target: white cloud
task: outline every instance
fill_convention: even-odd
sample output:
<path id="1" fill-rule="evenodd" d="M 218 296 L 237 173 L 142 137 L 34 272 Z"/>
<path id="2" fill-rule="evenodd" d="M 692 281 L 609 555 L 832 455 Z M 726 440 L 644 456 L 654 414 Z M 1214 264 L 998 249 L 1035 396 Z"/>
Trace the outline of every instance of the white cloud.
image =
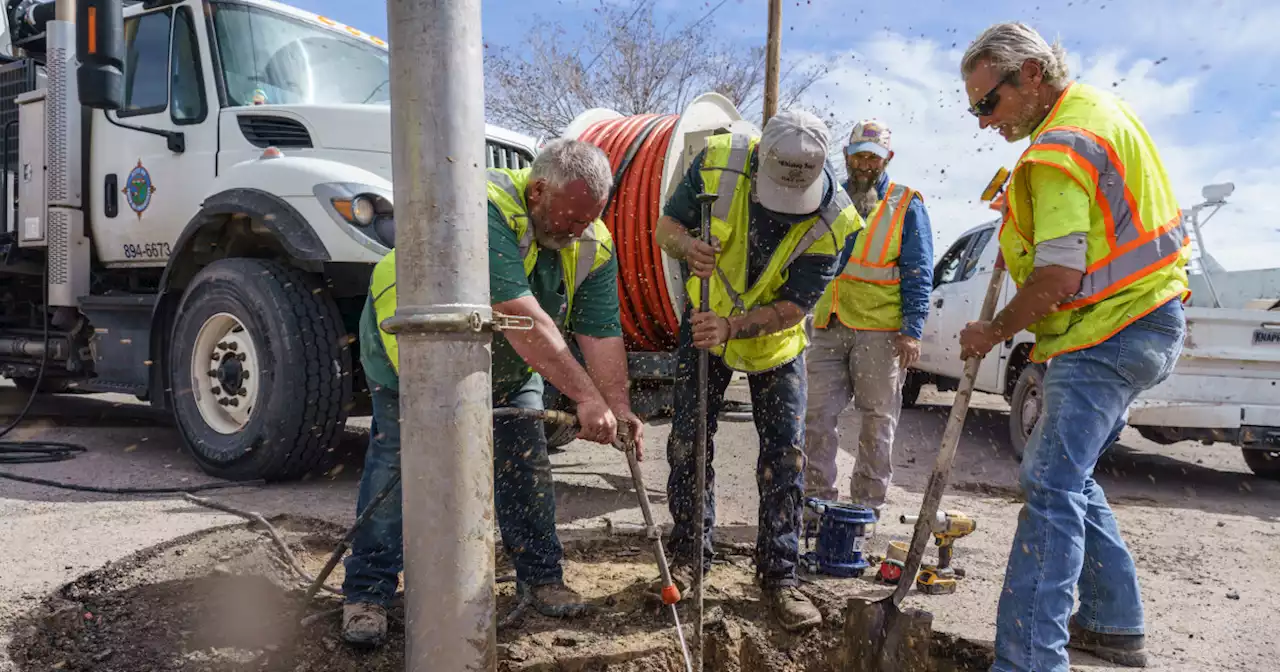
<path id="1" fill-rule="evenodd" d="M 910 39 L 883 32 L 837 55 L 830 75 L 810 92 L 812 99 L 829 107 L 837 116 L 832 121 L 832 146 L 843 146 L 851 123 L 860 118 L 876 117 L 892 127 L 895 157 L 890 167 L 890 176 L 923 192 L 935 235 L 935 255 L 940 255 L 961 232 L 995 217 L 977 197 L 999 166 L 1012 167 L 1027 142 L 1009 144 L 991 130 L 983 131 L 967 112 L 957 68 L 961 52 L 925 39 Z M 1237 187 L 1230 206 L 1221 209 L 1205 232 L 1206 246 L 1227 269 L 1275 267 L 1280 252 L 1280 204 L 1265 194 L 1280 184 L 1280 148 L 1280 123 L 1265 136 L 1223 142 L 1219 138 L 1240 134 L 1218 128 L 1205 132 L 1206 116 L 1197 116 L 1206 76 L 1175 76 L 1151 59 L 1128 60 L 1120 50 L 1070 56 L 1072 70 L 1082 81 L 1120 95 L 1138 114 L 1156 142 L 1184 210 L 1199 202 L 1202 185 L 1231 180 Z M 791 52 L 783 56 L 788 60 L 812 56 Z M 835 155 L 832 160 L 842 168 L 843 160 Z"/>

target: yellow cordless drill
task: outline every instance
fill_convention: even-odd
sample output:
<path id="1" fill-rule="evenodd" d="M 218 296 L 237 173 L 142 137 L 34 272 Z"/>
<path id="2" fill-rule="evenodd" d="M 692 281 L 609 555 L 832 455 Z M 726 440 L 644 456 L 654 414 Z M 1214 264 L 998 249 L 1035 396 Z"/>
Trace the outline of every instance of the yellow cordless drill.
<path id="1" fill-rule="evenodd" d="M 939 559 L 937 565 L 923 565 L 916 579 L 917 589 L 921 592 L 933 595 L 955 593 L 958 579 L 964 576 L 964 570 L 951 567 L 954 541 L 976 531 L 976 521 L 959 511 L 938 511 L 930 530 L 935 538 Z M 914 524 L 919 516 L 902 515 L 899 520 L 905 524 Z"/>

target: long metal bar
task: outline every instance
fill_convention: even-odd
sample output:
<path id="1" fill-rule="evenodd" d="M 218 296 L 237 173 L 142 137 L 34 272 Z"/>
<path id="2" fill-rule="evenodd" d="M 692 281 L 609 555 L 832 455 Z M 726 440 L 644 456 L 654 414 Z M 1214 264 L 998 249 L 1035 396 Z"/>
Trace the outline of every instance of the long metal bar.
<path id="1" fill-rule="evenodd" d="M 696 470 L 697 515 L 699 535 L 698 540 L 697 566 L 694 575 L 694 591 L 696 595 L 696 610 L 694 668 L 696 672 L 702 672 L 704 660 L 704 583 L 705 573 L 704 546 L 707 533 L 706 524 L 706 502 L 707 496 L 706 477 L 709 439 L 708 434 L 708 398 L 709 354 L 706 349 L 700 349 L 698 354 L 697 387 L 697 433 L 695 438 Z M 701 224 L 700 237 L 703 242 L 711 244 L 711 209 L 717 194 L 703 193 L 697 196 L 701 206 Z M 710 277 L 700 281 L 699 312 L 706 312 L 710 306 Z"/>
<path id="2" fill-rule="evenodd" d="M 481 0 L 388 0 L 394 188 L 397 229 L 397 317 L 408 325 L 398 330 L 404 515 L 406 671 L 496 670 L 494 570 L 492 427 L 489 334 L 483 330 L 434 330 L 427 315 L 479 314 L 486 323 L 490 318 L 484 175 L 484 135 Z"/>

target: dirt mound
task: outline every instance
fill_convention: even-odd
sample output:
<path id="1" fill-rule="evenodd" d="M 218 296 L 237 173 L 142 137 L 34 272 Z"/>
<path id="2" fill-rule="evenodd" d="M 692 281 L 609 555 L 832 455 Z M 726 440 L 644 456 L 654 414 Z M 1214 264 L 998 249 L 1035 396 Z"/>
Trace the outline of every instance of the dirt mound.
<path id="1" fill-rule="evenodd" d="M 338 614 L 339 598 L 321 593 L 306 610 L 301 603 L 301 586 L 264 532 L 248 525 L 237 525 L 190 535 L 142 552 L 65 586 L 18 624 L 9 654 L 22 672 L 55 670 L 107 672 L 157 672 L 179 669 L 195 672 L 281 671 L 286 672 L 402 671 L 405 633 L 402 608 L 392 607 L 388 645 L 367 653 L 342 644 Z M 638 538 L 614 537 L 565 541 L 565 579 L 597 608 L 591 616 L 566 622 L 523 611 L 498 631 L 499 669 L 520 672 L 548 670 L 615 670 L 627 672 L 664 672 L 684 669 L 669 610 L 648 597 L 645 586 L 656 573 L 648 549 Z M 723 560 L 708 576 L 706 669 L 729 672 L 838 670 L 843 638 L 843 612 L 847 596 L 818 580 L 801 586 L 825 614 L 822 627 L 794 636 L 776 628 L 759 596 L 746 548 L 724 547 Z M 341 533 L 336 527 L 315 521 L 273 520 L 307 571 L 317 572 Z M 937 633 L 933 643 L 937 670 L 984 670 L 990 661 L 985 649 Z M 518 606 L 513 582 L 499 582 L 497 600 L 499 618 L 509 618 Z M 687 639 L 693 639 L 693 605 L 688 603 L 679 613 Z M 498 577 L 510 575 L 509 563 L 499 553 Z M 328 584 L 341 585 L 341 564 Z M 303 626 L 300 619 L 318 613 Z"/>

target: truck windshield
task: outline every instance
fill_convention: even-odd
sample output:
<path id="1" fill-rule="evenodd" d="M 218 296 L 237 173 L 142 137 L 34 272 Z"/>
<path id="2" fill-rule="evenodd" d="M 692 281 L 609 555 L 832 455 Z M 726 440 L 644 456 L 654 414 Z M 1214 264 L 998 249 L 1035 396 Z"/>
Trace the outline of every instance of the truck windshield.
<path id="1" fill-rule="evenodd" d="M 311 23 L 258 7 L 231 3 L 213 3 L 213 20 L 222 72 L 229 104 L 235 106 L 262 104 L 387 104 L 390 99 L 388 52 L 376 46 Z"/>

